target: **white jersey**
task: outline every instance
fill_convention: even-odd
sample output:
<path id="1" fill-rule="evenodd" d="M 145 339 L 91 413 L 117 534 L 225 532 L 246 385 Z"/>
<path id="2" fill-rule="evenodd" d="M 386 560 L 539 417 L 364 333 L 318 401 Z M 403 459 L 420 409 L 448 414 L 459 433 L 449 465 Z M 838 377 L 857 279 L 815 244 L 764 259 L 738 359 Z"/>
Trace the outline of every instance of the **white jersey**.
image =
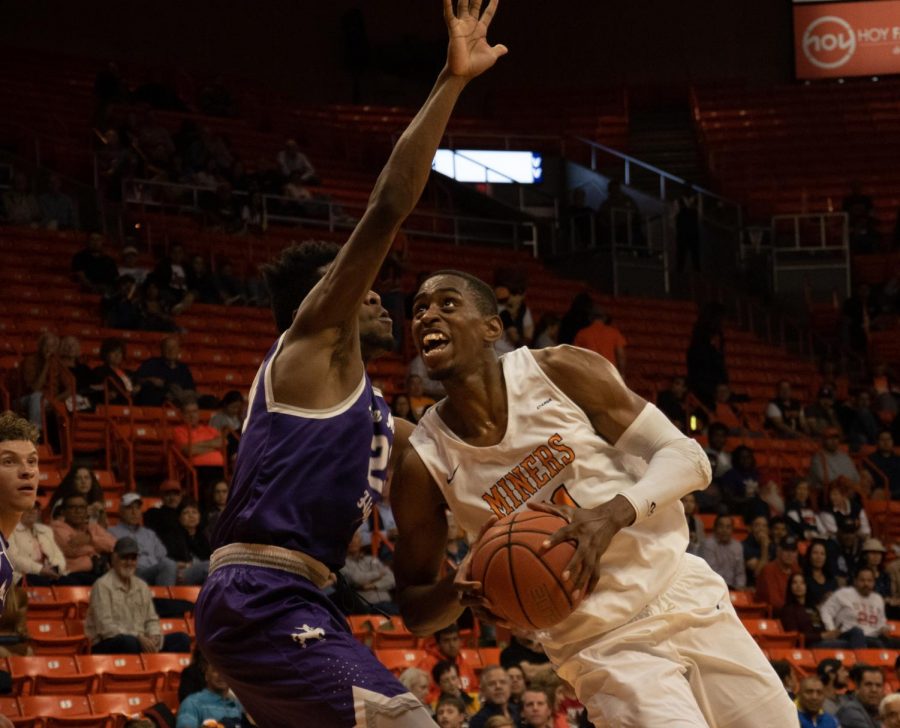
<path id="1" fill-rule="evenodd" d="M 886 626 L 885 604 L 882 596 L 874 591 L 864 598 L 852 585 L 837 590 L 819 607 L 823 623 L 827 629 L 838 629 L 845 632 L 855 627 L 859 627 L 867 637 L 879 637 L 881 630 Z"/>
<path id="2" fill-rule="evenodd" d="M 491 515 L 502 517 L 525 508 L 526 500 L 544 501 L 589 508 L 605 503 L 637 483 L 646 469 L 646 462 L 615 448 L 598 435 L 585 413 L 548 378 L 527 348 L 521 348 L 500 357 L 507 393 L 508 415 L 507 431 L 499 444 L 482 448 L 464 443 L 443 423 L 434 406 L 427 411 L 409 440 L 439 486 L 459 525 L 473 539 Z M 641 522 L 618 532 L 601 558 L 602 572 L 596 589 L 567 620 L 539 636 L 547 645 L 562 645 L 593 638 L 632 619 L 672 581 L 688 545 L 688 530 L 682 504 L 677 500 Z"/>

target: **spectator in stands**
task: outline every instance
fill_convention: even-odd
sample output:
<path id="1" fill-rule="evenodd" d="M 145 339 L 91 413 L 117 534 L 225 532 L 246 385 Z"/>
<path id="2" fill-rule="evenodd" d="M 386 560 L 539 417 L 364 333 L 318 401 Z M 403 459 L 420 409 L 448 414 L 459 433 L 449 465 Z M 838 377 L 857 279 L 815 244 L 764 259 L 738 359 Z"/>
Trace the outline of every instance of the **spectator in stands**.
<path id="1" fill-rule="evenodd" d="M 686 411 L 687 391 L 684 377 L 676 376 L 671 379 L 669 388 L 660 391 L 657 396 L 657 406 L 679 430 L 685 433 L 689 432 L 688 416 Z"/>
<path id="2" fill-rule="evenodd" d="M 63 583 L 61 579 L 67 575 L 66 559 L 55 540 L 53 530 L 40 522 L 41 512 L 41 504 L 37 501 L 33 508 L 23 513 L 20 520 L 10 537 L 8 551 L 8 555 L 16 572 L 26 577 L 29 586 L 50 586 Z"/>
<path id="3" fill-rule="evenodd" d="M 549 658 L 544 651 L 541 644 L 532 633 L 527 633 L 514 630 L 508 644 L 501 652 L 500 657 L 501 665 L 505 668 L 518 665 L 523 671 L 528 682 L 549 665 Z"/>
<path id="4" fill-rule="evenodd" d="M 187 309 L 194 300 L 188 286 L 187 257 L 184 246 L 178 242 L 173 242 L 170 247 L 168 255 L 158 262 L 153 272 L 152 277 L 159 287 L 162 299 L 171 309 L 172 313 L 177 315 Z"/>
<path id="5" fill-rule="evenodd" d="M 267 213 L 264 199 L 262 194 L 258 191 L 252 191 L 247 197 L 240 208 L 240 220 L 243 227 L 243 232 L 259 235 L 265 232 L 268 226 Z"/>
<path id="6" fill-rule="evenodd" d="M 871 488 L 871 476 L 867 473 L 860 473 L 848 454 L 841 449 L 840 432 L 837 428 L 829 427 L 823 431 L 822 449 L 812 455 L 809 474 L 810 484 L 820 496 L 837 488 L 841 490 L 867 494 Z"/>
<path id="7" fill-rule="evenodd" d="M 502 714 L 496 715 L 488 719 L 484 724 L 484 728 L 516 728 L 517 724 L 513 720 L 513 719 Z"/>
<path id="8" fill-rule="evenodd" d="M 149 358 L 142 363 L 137 373 L 137 379 L 142 388 L 135 399 L 135 404 L 142 406 L 162 406 L 167 398 L 177 401 L 194 394 L 195 384 L 189 366 L 180 361 L 181 352 L 179 338 L 171 336 L 163 339 L 161 343 L 161 356 Z"/>
<path id="9" fill-rule="evenodd" d="M 884 697 L 879 706 L 879 716 L 882 720 L 883 728 L 895 728 L 900 725 L 900 693 L 893 693 Z"/>
<path id="10" fill-rule="evenodd" d="M 554 728 L 554 714 L 553 701 L 550 695 L 542 689 L 527 688 L 522 698 L 521 725 L 525 728 Z"/>
<path id="11" fill-rule="evenodd" d="M 499 715 L 512 719 L 513 723 L 517 725 L 519 718 L 517 708 L 509 703 L 510 693 L 509 678 L 504 669 L 498 665 L 486 666 L 482 672 L 480 688 L 483 700 L 481 708 L 469 721 L 469 728 L 483 728 L 489 718 Z"/>
<path id="12" fill-rule="evenodd" d="M 900 457 L 895 453 L 893 435 L 889 430 L 882 430 L 878 435 L 876 451 L 868 456 L 863 462 L 864 467 L 869 473 L 873 481 L 873 497 L 880 497 L 895 500 L 900 500 Z"/>
<path id="13" fill-rule="evenodd" d="M 826 630 L 817 607 L 809 605 L 807 599 L 808 595 L 806 581 L 803 575 L 799 573 L 793 573 L 790 578 L 784 606 L 774 614 L 780 619 L 785 630 L 800 632 L 804 637 L 804 644 L 806 648 L 848 648 L 850 644 L 843 640 L 839 640 L 839 629 Z"/>
<path id="14" fill-rule="evenodd" d="M 849 672 L 840 659 L 831 657 L 820 661 L 816 668 L 816 674 L 820 679 L 824 687 L 825 697 L 823 707 L 826 713 L 835 715 L 839 707 L 840 701 L 848 686 L 849 680 Z"/>
<path id="15" fill-rule="evenodd" d="M 394 395 L 392 402 L 391 410 L 394 417 L 406 420 L 415 423 L 416 421 L 411 405 L 409 397 L 405 392 L 401 392 Z"/>
<path id="16" fill-rule="evenodd" d="M 848 641 L 852 649 L 873 648 L 900 648 L 900 641 L 890 637 L 886 621 L 884 598 L 874 590 L 876 576 L 870 567 L 862 567 L 857 570 L 853 585 L 838 589 L 819 607 L 823 622 L 828 630 L 839 629 L 840 638 Z"/>
<path id="17" fill-rule="evenodd" d="M 101 309 L 105 326 L 109 328 L 136 330 L 146 328 L 141 303 L 141 292 L 131 275 L 122 275 L 117 278 L 113 290 L 109 293 L 104 295 L 101 302 Z"/>
<path id="18" fill-rule="evenodd" d="M 307 156 L 300 151 L 296 140 L 288 139 L 283 150 L 279 151 L 276 158 L 279 170 L 285 181 L 295 175 L 298 182 L 307 185 L 319 185 L 319 179 L 315 169 Z"/>
<path id="19" fill-rule="evenodd" d="M 104 238 L 100 233 L 91 233 L 88 238 L 86 247 L 73 256 L 71 266 L 75 281 L 80 284 L 83 289 L 89 292 L 102 294 L 111 292 L 116 284 L 119 275 L 115 261 L 103 252 Z"/>
<path id="20" fill-rule="evenodd" d="M 148 276 L 143 285 L 138 289 L 136 298 L 139 324 L 141 329 L 149 331 L 172 332 L 180 330 L 173 318 L 174 308 L 164 299 L 159 285 L 153 276 Z"/>
<path id="21" fill-rule="evenodd" d="M 48 191 L 42 194 L 39 199 L 39 205 L 41 213 L 41 224 L 48 229 L 57 230 L 77 230 L 79 226 L 78 210 L 73 199 L 62 191 L 62 180 L 60 174 L 53 173 L 49 176 L 48 185 Z"/>
<path id="22" fill-rule="evenodd" d="M 198 98 L 198 107 L 203 114 L 220 117 L 234 117 L 238 116 L 237 105 L 222 76 L 218 75 L 201 89 Z"/>
<path id="23" fill-rule="evenodd" d="M 687 387 L 703 404 L 709 410 L 715 409 L 715 393 L 718 385 L 729 381 L 725 358 L 724 307 L 720 304 L 708 304 L 701 309 L 693 328 L 686 358 L 687 368 Z"/>
<path id="24" fill-rule="evenodd" d="M 375 609 L 394 615 L 399 614 L 398 607 L 390 595 L 395 586 L 394 574 L 389 567 L 370 553 L 364 553 L 360 532 L 356 531 L 348 547 L 346 561 L 340 572 L 347 582 L 364 601 L 360 613 L 368 613 Z"/>
<path id="25" fill-rule="evenodd" d="M 755 600 L 771 605 L 774 614 L 784 607 L 789 580 L 792 575 L 801 573 L 797 558 L 797 538 L 789 535 L 781 539 L 776 548 L 776 558 L 764 566 L 757 575 Z"/>
<path id="26" fill-rule="evenodd" d="M 577 333 L 582 329 L 590 325 L 592 319 L 593 301 L 589 293 L 581 292 L 575 295 L 567 311 L 561 320 L 558 338 L 558 344 L 573 344 Z"/>
<path id="27" fill-rule="evenodd" d="M 170 559 L 174 560 L 177 566 L 176 582 L 180 584 L 195 585 L 203 585 L 208 574 L 211 548 L 202 525 L 199 505 L 193 498 L 185 498 L 180 503 L 178 515 L 178 526 L 164 532 L 162 539 Z"/>
<path id="28" fill-rule="evenodd" d="M 559 343 L 558 339 L 561 321 L 560 317 L 556 313 L 548 312 L 541 317 L 535 330 L 535 336 L 533 346 L 535 349 L 554 347 Z"/>
<path id="29" fill-rule="evenodd" d="M 728 430 L 727 426 L 719 422 L 712 422 L 708 428 L 708 444 L 704 449 L 710 460 L 714 480 L 718 479 L 725 475 L 733 466 L 731 455 L 725 451 L 728 435 Z"/>
<path id="30" fill-rule="evenodd" d="M 467 725 L 465 705 L 460 699 L 452 696 L 443 696 L 436 702 L 435 716 L 435 720 L 440 728 L 463 728 Z"/>
<path id="31" fill-rule="evenodd" d="M 747 586 L 754 586 L 756 582 L 756 577 L 765 566 L 775 558 L 775 541 L 772 537 L 769 520 L 766 516 L 761 515 L 754 518 L 750 523 L 750 532 L 742 543 L 742 550 L 747 573 Z"/>
<path id="32" fill-rule="evenodd" d="M 54 360 L 59 348 L 59 339 L 53 332 L 43 332 L 38 339 L 36 352 L 25 356 L 19 368 L 18 396 L 18 407 L 39 430 L 43 429 L 44 393 L 45 388 L 58 388 Z"/>
<path id="33" fill-rule="evenodd" d="M 204 520 L 206 524 L 205 532 L 208 540 L 211 540 L 213 532 L 219 518 L 223 512 L 228 499 L 229 491 L 229 483 L 223 479 L 214 484 L 210 492 L 208 506 L 204 514 Z"/>
<path id="34" fill-rule="evenodd" d="M 52 520 L 52 527 L 56 541 L 66 558 L 66 569 L 74 584 L 92 585 L 108 568 L 108 557 L 115 544 L 115 538 L 111 533 L 95 522 L 89 521 L 87 500 L 82 495 L 70 495 L 63 500 L 62 507 L 63 518 Z"/>
<path id="35" fill-rule="evenodd" d="M 441 660 L 434 665 L 431 671 L 432 680 L 438 691 L 437 702 L 438 706 L 442 699 L 449 697 L 460 701 L 463 705 L 463 714 L 469 716 L 474 715 L 479 709 L 479 703 L 476 696 L 463 690 L 461 681 L 455 664 L 447 660 Z"/>
<path id="36" fill-rule="evenodd" d="M 742 515 L 747 522 L 759 515 L 769 516 L 771 510 L 779 511 L 777 504 L 773 510 L 774 497 L 777 493 L 777 484 L 771 480 L 767 480 L 757 466 L 753 450 L 746 446 L 741 445 L 732 452 L 732 468 L 719 478 L 722 499 L 730 513 Z M 782 502 L 780 510 L 784 511 Z"/>
<path id="37" fill-rule="evenodd" d="M 64 499 L 71 495 L 83 496 L 87 503 L 89 521 L 98 523 L 104 528 L 108 527 L 105 498 L 103 490 L 97 477 L 93 470 L 85 465 L 75 464 L 66 474 L 49 501 L 54 503 Z"/>
<path id="38" fill-rule="evenodd" d="M 801 679 L 797 699 L 800 728 L 840 728 L 835 718 L 824 711 L 823 706 L 825 699 L 825 691 L 821 680 L 816 676 L 807 676 Z"/>
<path id="39" fill-rule="evenodd" d="M 116 338 L 106 338 L 101 342 L 100 351 L 101 364 L 94 368 L 91 372 L 91 396 L 95 405 L 106 403 L 114 405 L 122 405 L 128 402 L 130 397 L 134 397 L 140 389 L 140 385 L 136 383 L 135 374 L 125 369 L 122 364 L 126 356 L 126 350 L 124 340 Z"/>
<path id="40" fill-rule="evenodd" d="M 176 724 L 176 728 L 200 728 L 210 720 L 219 722 L 230 719 L 237 721 L 245 715 L 242 707 L 219 671 L 211 663 L 206 663 L 205 672 L 206 687 L 201 691 L 188 696 L 179 706 Z"/>
<path id="41" fill-rule="evenodd" d="M 856 451 L 862 446 L 876 444 L 879 430 L 883 427 L 872 408 L 871 396 L 868 390 L 860 390 L 855 395 L 841 411 L 841 415 L 844 422 L 851 451 Z M 888 401 L 880 400 L 883 404 L 889 404 L 890 397 Z"/>
<path id="42" fill-rule="evenodd" d="M 516 705 L 521 711 L 522 701 L 522 697 L 528 685 L 524 671 L 519 665 L 510 665 L 505 668 L 510 681 L 510 702 Z"/>
<path id="43" fill-rule="evenodd" d="M 714 420 L 726 426 L 729 434 L 739 436 L 743 435 L 749 428 L 742 410 L 740 404 L 750 399 L 745 395 L 735 394 L 727 383 L 720 383 L 715 389 L 715 407 L 711 414 Z"/>
<path id="44" fill-rule="evenodd" d="M 462 642 L 457 624 L 453 623 L 436 632 L 434 636 L 434 645 L 430 644 L 425 647 L 427 655 L 420 665 L 423 669 L 430 671 L 434 665 L 441 661 L 448 661 L 456 667 L 463 691 L 468 692 L 475 690 L 478 683 L 478 679 L 473 669 L 461 656 Z"/>
<path id="45" fill-rule="evenodd" d="M 795 483 L 791 489 L 792 493 L 785 510 L 785 514 L 789 528 L 798 539 L 805 540 L 810 540 L 822 534 L 821 527 L 817 517 L 817 512 L 813 506 L 809 484 L 804 478 Z"/>
<path id="46" fill-rule="evenodd" d="M 812 607 L 818 607 L 832 593 L 838 589 L 839 585 L 833 571 L 829 558 L 827 542 L 821 538 L 813 541 L 808 548 L 804 558 L 803 568 L 807 590 L 807 604 Z"/>
<path id="47" fill-rule="evenodd" d="M 509 288 L 499 287 L 495 290 L 505 290 L 505 296 L 497 295 L 499 315 L 504 326 L 504 340 L 510 350 L 524 346 L 530 346 L 534 336 L 534 323 L 533 316 L 524 299 L 525 293 L 524 284 L 515 285 L 511 284 Z"/>
<path id="48" fill-rule="evenodd" d="M 626 349 L 627 341 L 618 328 L 612 325 L 611 319 L 601 307 L 595 307 L 592 312 L 592 322 L 576 334 L 574 344 L 600 354 L 617 367 L 620 374 L 624 376 L 627 363 Z"/>
<path id="49" fill-rule="evenodd" d="M 855 534 L 864 539 L 869 537 L 871 529 L 866 512 L 857 496 L 848 494 L 847 490 L 836 485 L 829 492 L 830 505 L 822 510 L 819 515 L 819 521 L 824 532 L 830 537 L 834 538 L 842 532 L 842 527 L 846 525 L 850 533 Z"/>
<path id="50" fill-rule="evenodd" d="M 690 493 L 681 498 L 684 509 L 689 531 L 689 541 L 687 549 L 688 553 L 699 555 L 702 545 L 705 540 L 705 531 L 703 523 L 697 514 L 697 507 L 696 498 L 694 493 Z"/>
<path id="51" fill-rule="evenodd" d="M 240 432 L 243 422 L 244 399 L 242 394 L 236 390 L 231 390 L 226 392 L 221 401 L 219 410 L 212 415 L 209 421 L 210 425 L 221 431 L 230 430 L 236 432 Z"/>
<path id="52" fill-rule="evenodd" d="M 855 692 L 847 694 L 842 701 L 836 715 L 841 728 L 879 728 L 878 716 L 880 703 L 884 696 L 884 677 L 880 669 L 866 665 L 858 662 L 850 671 L 851 677 L 857 686 Z"/>
<path id="53" fill-rule="evenodd" d="M 777 386 L 775 399 L 769 402 L 765 412 L 766 418 L 765 424 L 774 436 L 786 438 L 796 438 L 809 433 L 809 429 L 802 403 L 793 397 L 791 383 L 783 379 Z"/>
<path id="54" fill-rule="evenodd" d="M 796 687 L 796 682 L 791 665 L 786 659 L 773 659 L 769 662 L 780 679 L 785 690 L 793 701 L 795 697 Z"/>
<path id="55" fill-rule="evenodd" d="M 885 601 L 887 616 L 891 618 L 892 607 L 900 606 L 900 600 L 893 597 L 891 579 L 884 567 L 884 561 L 887 551 L 880 540 L 876 538 L 867 538 L 861 547 L 862 553 L 858 568 L 866 567 L 872 570 L 875 578 L 874 591 L 882 596 Z"/>
<path id="56" fill-rule="evenodd" d="M 200 255 L 191 256 L 190 265 L 186 270 L 188 288 L 195 301 L 207 304 L 221 304 L 222 300 L 215 278 L 209 271 L 206 259 Z"/>
<path id="57" fill-rule="evenodd" d="M 176 562 L 168 556 L 166 547 L 155 531 L 143 525 L 142 508 L 143 502 L 141 496 L 135 492 L 130 492 L 123 495 L 120 502 L 120 519 L 117 525 L 110 527 L 109 531 L 117 538 L 132 538 L 138 545 L 140 550 L 136 570 L 137 576 L 150 585 L 161 586 L 170 586 L 176 584 Z"/>
<path id="58" fill-rule="evenodd" d="M 824 386 L 819 389 L 816 402 L 806 407 L 804 413 L 809 435 L 816 436 L 822 435 L 826 428 L 841 430 L 840 421 L 835 406 L 835 393 L 830 387 Z"/>
<path id="59" fill-rule="evenodd" d="M 428 697 L 430 687 L 428 674 L 425 671 L 415 667 L 409 667 L 402 672 L 398 679 L 419 701 L 430 709 Z"/>
<path id="60" fill-rule="evenodd" d="M 81 361 L 81 346 L 77 337 L 68 335 L 61 337 L 58 352 L 59 362 L 63 371 L 67 371 L 72 377 L 73 382 L 65 378 L 61 379 L 62 391 L 59 395 L 70 412 L 75 410 L 82 411 L 92 409 L 92 404 L 89 398 L 93 381 L 93 376 L 90 368 Z M 74 385 L 74 393 L 70 390 Z"/>
<path id="61" fill-rule="evenodd" d="M 177 480 L 167 479 L 162 482 L 159 487 L 159 492 L 162 502 L 158 507 L 148 509 L 144 516 L 144 524 L 153 530 L 161 537 L 168 531 L 176 528 L 179 522 L 178 513 L 180 505 L 184 497 L 181 483 Z"/>
<path id="62" fill-rule="evenodd" d="M 2 205 L 1 209 L 4 213 L 6 222 L 12 225 L 23 226 L 36 226 L 41 220 L 41 212 L 38 201 L 30 188 L 30 182 L 26 174 L 21 171 L 16 171 L 13 176 L 11 188 L 2 194 Z"/>
<path id="63" fill-rule="evenodd" d="M 139 252 L 133 245 L 128 245 L 121 250 L 121 262 L 117 268 L 119 276 L 130 276 L 138 286 L 143 283 L 150 272 L 148 268 L 138 264 Z"/>
<path id="64" fill-rule="evenodd" d="M 140 548 L 134 538 L 124 537 L 116 540 L 111 558 L 111 569 L 93 585 L 85 623 L 85 633 L 91 641 L 93 654 L 107 654 L 173 652 L 190 652 L 190 637 L 182 632 L 174 632 L 163 637 L 158 617 L 153 605 L 152 596 L 147 584 L 135 574 Z"/>
<path id="65" fill-rule="evenodd" d="M 875 322 L 881 313 L 880 306 L 876 298 L 871 295 L 871 287 L 865 283 L 860 283 L 853 294 L 845 300 L 842 309 L 841 331 L 843 344 L 851 351 L 867 359 L 869 351 L 869 334 L 874 327 Z"/>
<path id="66" fill-rule="evenodd" d="M 713 530 L 713 535 L 705 540 L 700 550 L 700 554 L 709 564 L 711 568 L 723 578 L 730 589 L 744 589 L 746 585 L 746 575 L 742 548 L 740 543 L 733 538 L 733 518 L 728 515 L 718 515 L 715 520 Z"/>
<path id="67" fill-rule="evenodd" d="M 219 290 L 219 294 L 221 298 L 226 305 L 239 305 L 249 302 L 249 298 L 246 285 L 235 273 L 233 263 L 226 259 L 220 259 L 218 265 L 215 275 L 216 284 Z"/>
<path id="68" fill-rule="evenodd" d="M 208 424 L 201 424 L 200 419 L 199 406 L 194 396 L 183 397 L 180 405 L 183 424 L 177 426 L 172 429 L 173 444 L 180 449 L 196 470 L 201 492 L 223 478 L 225 461 L 223 453 L 224 437 L 220 431 Z"/>
<path id="69" fill-rule="evenodd" d="M 406 381 L 407 391 L 415 421 L 419 420 L 428 408 L 435 404 L 435 400 L 425 392 L 424 382 L 421 377 L 415 374 L 409 374 Z"/>

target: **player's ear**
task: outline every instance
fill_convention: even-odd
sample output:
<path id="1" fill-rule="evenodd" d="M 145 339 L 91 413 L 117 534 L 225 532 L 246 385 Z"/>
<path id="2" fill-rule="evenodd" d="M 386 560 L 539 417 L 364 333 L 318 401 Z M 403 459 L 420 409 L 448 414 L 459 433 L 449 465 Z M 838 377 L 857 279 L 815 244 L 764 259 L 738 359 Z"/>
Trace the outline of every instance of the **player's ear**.
<path id="1" fill-rule="evenodd" d="M 484 317 L 483 321 L 484 335 L 485 342 L 492 344 L 503 337 L 504 326 L 498 314 Z"/>

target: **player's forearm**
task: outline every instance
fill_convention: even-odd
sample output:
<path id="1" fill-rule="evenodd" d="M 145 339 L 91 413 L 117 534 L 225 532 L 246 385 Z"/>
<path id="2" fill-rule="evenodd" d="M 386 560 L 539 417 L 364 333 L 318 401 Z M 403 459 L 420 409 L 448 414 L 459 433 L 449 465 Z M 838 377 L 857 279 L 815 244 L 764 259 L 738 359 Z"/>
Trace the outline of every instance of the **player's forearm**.
<path id="1" fill-rule="evenodd" d="M 411 631 L 420 636 L 427 636 L 456 621 L 464 610 L 459 600 L 459 593 L 453 584 L 453 577 L 450 575 L 433 584 L 427 585 L 406 586 L 398 590 L 398 601 L 404 622 Z"/>

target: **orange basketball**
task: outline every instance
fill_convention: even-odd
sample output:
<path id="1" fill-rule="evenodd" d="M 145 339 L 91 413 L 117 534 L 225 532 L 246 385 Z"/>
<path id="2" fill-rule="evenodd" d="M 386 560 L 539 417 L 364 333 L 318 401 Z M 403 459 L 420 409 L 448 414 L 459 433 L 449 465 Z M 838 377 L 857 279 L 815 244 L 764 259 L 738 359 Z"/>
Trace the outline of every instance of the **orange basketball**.
<path id="1" fill-rule="evenodd" d="M 474 546 L 470 574 L 472 580 L 481 582 L 484 595 L 494 607 L 494 613 L 512 626 L 525 630 L 543 629 L 554 626 L 571 614 L 579 604 L 571 598 L 572 584 L 563 580 L 561 575 L 575 551 L 575 542 L 569 541 L 563 542 L 542 553 L 542 544 L 548 537 L 567 524 L 565 518 L 538 511 L 524 510 L 509 515 L 492 526 Z"/>

